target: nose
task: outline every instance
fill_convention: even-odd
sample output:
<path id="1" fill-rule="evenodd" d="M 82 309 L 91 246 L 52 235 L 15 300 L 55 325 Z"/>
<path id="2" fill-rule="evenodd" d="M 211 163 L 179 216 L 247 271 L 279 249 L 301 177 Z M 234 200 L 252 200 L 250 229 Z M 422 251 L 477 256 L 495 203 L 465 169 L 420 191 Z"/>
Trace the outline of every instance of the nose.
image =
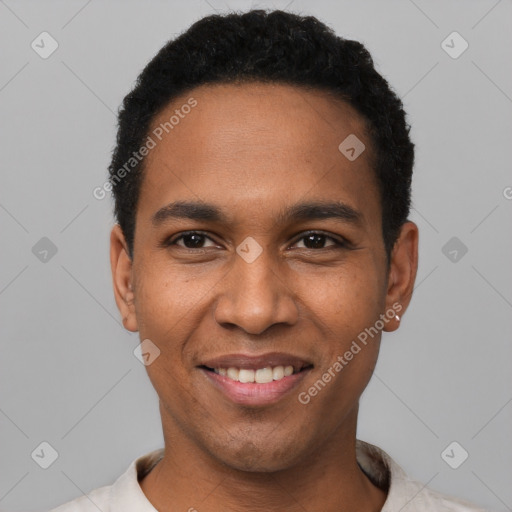
<path id="1" fill-rule="evenodd" d="M 256 260 L 249 263 L 237 254 L 234 255 L 235 261 L 231 270 L 227 275 L 222 287 L 222 291 L 216 303 L 215 310 L 215 318 L 217 323 L 224 327 L 236 326 L 251 334 L 261 334 L 275 324 L 281 324 L 292 325 L 296 323 L 299 315 L 297 305 L 294 299 L 294 294 L 286 280 L 286 275 L 279 273 L 279 265 L 272 262 L 267 249 Z"/>

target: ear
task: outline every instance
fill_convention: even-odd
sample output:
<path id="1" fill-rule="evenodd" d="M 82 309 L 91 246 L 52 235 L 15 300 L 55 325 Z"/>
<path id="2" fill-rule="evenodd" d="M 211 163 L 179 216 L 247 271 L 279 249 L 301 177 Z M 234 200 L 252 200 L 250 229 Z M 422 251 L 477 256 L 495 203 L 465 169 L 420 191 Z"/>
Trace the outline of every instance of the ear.
<path id="1" fill-rule="evenodd" d="M 132 288 L 132 263 L 123 232 L 117 223 L 111 231 L 110 242 L 110 259 L 115 299 L 123 321 L 123 326 L 129 331 L 134 332 L 138 331 L 134 303 L 135 294 Z"/>
<path id="2" fill-rule="evenodd" d="M 412 296 L 417 271 L 418 261 L 418 244 L 419 236 L 418 229 L 415 223 L 409 221 L 403 224 L 398 238 L 393 248 L 390 261 L 387 287 L 386 302 L 386 311 L 394 311 L 399 318 L 391 318 L 384 328 L 384 331 L 390 332 L 398 329 L 401 317 L 405 312 L 408 306 Z"/>

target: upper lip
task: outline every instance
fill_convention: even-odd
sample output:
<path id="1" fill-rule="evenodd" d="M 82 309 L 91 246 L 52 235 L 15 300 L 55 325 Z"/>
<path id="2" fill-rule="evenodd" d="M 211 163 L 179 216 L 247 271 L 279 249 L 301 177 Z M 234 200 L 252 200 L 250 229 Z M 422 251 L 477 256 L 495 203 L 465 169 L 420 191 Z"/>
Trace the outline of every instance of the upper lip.
<path id="1" fill-rule="evenodd" d="M 218 368 L 226 368 L 233 367 L 241 369 L 257 369 L 266 367 L 287 366 L 293 366 L 295 371 L 300 370 L 305 367 L 312 366 L 311 362 L 301 357 L 284 353 L 273 352 L 258 355 L 238 354 L 231 354 L 219 356 L 204 360 L 200 365 L 213 369 Z"/>

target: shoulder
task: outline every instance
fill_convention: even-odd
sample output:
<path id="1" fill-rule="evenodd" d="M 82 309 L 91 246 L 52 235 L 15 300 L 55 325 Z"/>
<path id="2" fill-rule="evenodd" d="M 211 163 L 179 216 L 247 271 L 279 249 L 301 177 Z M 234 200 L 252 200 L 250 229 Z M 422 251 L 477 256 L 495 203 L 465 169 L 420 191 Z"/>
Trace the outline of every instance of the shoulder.
<path id="1" fill-rule="evenodd" d="M 400 503 L 400 507 L 403 512 L 428 512 L 432 511 L 441 512 L 486 512 L 484 509 L 463 500 L 437 492 L 416 481 L 405 476 L 402 478 L 395 478 L 393 494 L 393 498 L 390 502 L 388 507 L 384 506 L 381 512 L 390 512 L 395 510 L 395 503 Z"/>
<path id="2" fill-rule="evenodd" d="M 487 512 L 482 508 L 480 508 L 468 502 L 442 494 L 426 488 L 424 490 L 424 496 L 420 499 L 424 502 L 423 506 L 425 510 L 431 510 L 431 507 L 436 507 L 435 510 L 445 512 Z"/>
<path id="3" fill-rule="evenodd" d="M 127 470 L 111 485 L 104 486 L 96 489 L 82 496 L 57 507 L 48 512 L 128 512 L 132 511 L 139 512 L 157 512 L 147 499 L 142 490 L 139 484 L 139 480 L 148 473 L 163 456 L 163 449 L 159 449 L 142 456 L 132 461 Z"/>
<path id="4" fill-rule="evenodd" d="M 448 496 L 432 490 L 419 482 L 410 478 L 400 466 L 383 450 L 373 445 L 358 440 L 356 446 L 358 463 L 373 483 L 383 489 L 387 490 L 387 498 L 381 512 L 395 512 L 399 510 L 403 512 L 486 512 L 485 510 L 462 500 Z"/>
<path id="5" fill-rule="evenodd" d="M 440 512 L 486 512 L 484 509 L 461 499 L 446 495 L 433 490 L 421 483 L 408 477 L 399 466 L 392 469 L 391 486 L 389 496 L 381 512 L 395 512 L 397 504 L 402 512 L 429 512 L 433 511 Z"/>
<path id="6" fill-rule="evenodd" d="M 51 510 L 50 512 L 98 512 L 99 509 L 103 512 L 110 512 L 110 495 L 112 486 L 104 486 L 94 490 L 87 494 L 59 506 Z"/>

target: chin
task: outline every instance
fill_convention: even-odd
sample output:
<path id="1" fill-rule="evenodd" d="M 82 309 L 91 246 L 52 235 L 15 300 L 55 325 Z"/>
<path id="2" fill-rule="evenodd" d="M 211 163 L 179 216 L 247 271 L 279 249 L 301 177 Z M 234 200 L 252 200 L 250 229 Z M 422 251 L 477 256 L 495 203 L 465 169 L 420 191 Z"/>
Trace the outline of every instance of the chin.
<path id="1" fill-rule="evenodd" d="M 230 439 L 226 440 L 226 445 L 222 446 L 216 445 L 211 453 L 224 465 L 239 471 L 258 473 L 272 473 L 288 469 L 299 463 L 301 459 L 305 456 L 304 449 L 305 443 L 298 443 L 296 437 L 290 436 L 290 438 L 280 440 L 275 437 L 269 441 L 269 437 L 256 440 L 253 435 L 249 438 L 241 439 Z M 290 439 L 295 439 L 291 443 Z"/>

